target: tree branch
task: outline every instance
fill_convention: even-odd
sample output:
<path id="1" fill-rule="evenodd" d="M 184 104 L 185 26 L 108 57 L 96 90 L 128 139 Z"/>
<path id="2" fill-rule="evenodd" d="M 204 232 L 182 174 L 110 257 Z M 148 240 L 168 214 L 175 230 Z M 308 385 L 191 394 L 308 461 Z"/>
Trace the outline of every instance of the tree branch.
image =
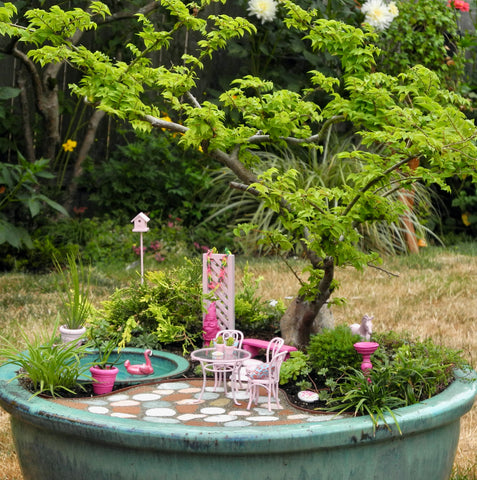
<path id="1" fill-rule="evenodd" d="M 154 128 L 161 128 L 173 131 L 180 133 L 186 133 L 189 129 L 182 125 L 174 122 L 163 120 L 154 116 L 150 115 L 144 115 L 144 119 L 151 124 Z"/>
<path id="2" fill-rule="evenodd" d="M 389 174 L 396 170 L 406 163 L 410 161 L 411 159 L 415 158 L 413 155 L 402 160 L 389 168 L 372 180 L 360 190 L 356 196 L 352 200 L 344 211 L 342 216 L 346 216 L 348 214 L 358 201 L 363 193 L 364 193 L 377 183 L 383 178 L 384 178 Z"/>
<path id="3" fill-rule="evenodd" d="M 373 268 L 375 269 L 383 272 L 390 276 L 397 277 L 399 277 L 399 274 L 396 274 L 385 269 L 381 267 L 379 267 L 373 264 L 369 263 L 368 262 L 368 267 Z"/>
<path id="4" fill-rule="evenodd" d="M 291 145 L 297 146 L 306 144 L 319 143 L 324 137 L 327 131 L 332 125 L 341 121 L 345 118 L 343 115 L 338 115 L 326 120 L 321 129 L 318 133 L 310 136 L 306 138 L 286 137 L 279 137 L 279 139 L 284 141 Z M 267 143 L 275 141 L 270 135 L 256 134 L 247 139 L 248 143 L 256 144 Z"/>
<path id="5" fill-rule="evenodd" d="M 149 14 L 160 7 L 161 7 L 161 2 L 153 1 L 134 12 L 118 12 L 96 22 L 99 25 L 103 25 L 123 20 L 131 19 L 135 18 L 139 14 L 147 15 Z"/>

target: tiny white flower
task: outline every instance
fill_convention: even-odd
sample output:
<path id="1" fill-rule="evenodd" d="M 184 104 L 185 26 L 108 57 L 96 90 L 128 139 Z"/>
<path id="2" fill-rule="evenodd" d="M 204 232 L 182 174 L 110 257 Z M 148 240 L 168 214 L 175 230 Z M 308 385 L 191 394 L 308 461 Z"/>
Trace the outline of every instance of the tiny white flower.
<path id="1" fill-rule="evenodd" d="M 272 21 L 275 17 L 277 8 L 277 4 L 275 0 L 250 0 L 247 9 L 251 15 L 254 15 L 264 23 L 267 21 Z"/>
<path id="2" fill-rule="evenodd" d="M 270 301 L 269 304 L 271 307 L 275 307 L 278 303 L 278 301 L 273 299 L 273 300 Z"/>

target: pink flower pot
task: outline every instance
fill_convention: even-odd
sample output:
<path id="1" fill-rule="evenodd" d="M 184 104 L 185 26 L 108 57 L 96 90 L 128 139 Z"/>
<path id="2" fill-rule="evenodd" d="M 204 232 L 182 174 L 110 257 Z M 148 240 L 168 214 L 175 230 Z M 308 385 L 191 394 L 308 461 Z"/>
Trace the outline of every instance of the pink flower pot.
<path id="1" fill-rule="evenodd" d="M 232 359 L 234 355 L 235 346 L 227 346 L 227 344 L 224 348 L 224 358 L 227 359 Z"/>
<path id="2" fill-rule="evenodd" d="M 93 392 L 98 395 L 109 393 L 112 391 L 116 377 L 118 372 L 118 368 L 116 367 L 101 368 L 97 367 L 91 367 L 90 370 L 92 376 L 94 380 L 93 385 Z"/>

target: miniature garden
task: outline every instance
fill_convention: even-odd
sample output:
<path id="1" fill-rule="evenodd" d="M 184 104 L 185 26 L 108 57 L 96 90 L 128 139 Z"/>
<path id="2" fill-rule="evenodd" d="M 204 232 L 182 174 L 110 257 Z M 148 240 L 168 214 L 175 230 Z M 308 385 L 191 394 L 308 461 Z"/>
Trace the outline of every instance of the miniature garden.
<path id="1" fill-rule="evenodd" d="M 151 478 L 170 461 L 165 478 L 220 478 L 225 465 L 233 465 L 239 479 L 254 473 L 261 478 L 349 477 L 348 467 L 366 478 L 393 477 L 476 479 L 475 408 L 475 257 L 477 164 L 474 57 L 476 41 L 472 3 L 439 0 L 342 2 L 302 0 L 132 1 L 126 3 L 87 1 L 58 6 L 54 2 L 4 3 L 0 8 L 1 60 L 5 65 L 0 98 L 0 160 L 1 366 L 2 443 L 6 465 L 15 464 L 14 442 L 22 472 L 14 465 L 5 478 L 31 480 L 50 472 L 59 445 L 63 445 L 54 478 L 61 478 L 75 466 L 77 477 Z M 147 414 L 144 419 L 99 415 L 116 396 L 146 398 L 145 408 L 168 415 L 205 402 L 201 410 L 215 413 L 232 397 L 233 405 L 204 426 L 190 411 L 184 424 Z M 176 387 L 186 403 L 170 407 Z M 114 370 L 109 392 L 98 390 Z M 240 332 L 228 344 L 226 337 L 228 329 Z M 278 457 L 282 460 L 280 472 L 272 475 Z M 91 464 L 84 454 L 98 452 Z M 261 426 L 246 421 L 255 414 Z"/>

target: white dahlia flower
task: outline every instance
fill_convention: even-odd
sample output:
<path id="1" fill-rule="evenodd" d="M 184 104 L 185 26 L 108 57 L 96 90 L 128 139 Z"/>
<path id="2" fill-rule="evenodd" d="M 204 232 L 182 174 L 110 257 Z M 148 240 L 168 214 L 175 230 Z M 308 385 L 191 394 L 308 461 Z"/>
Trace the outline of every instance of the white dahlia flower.
<path id="1" fill-rule="evenodd" d="M 247 9 L 250 15 L 254 15 L 261 20 L 262 24 L 268 21 L 272 21 L 275 17 L 277 8 L 277 4 L 275 0 L 250 0 Z"/>
<path id="2" fill-rule="evenodd" d="M 388 5 L 381 0 L 369 0 L 363 4 L 361 10 L 365 15 L 365 22 L 371 25 L 377 30 L 383 30 L 389 27 L 394 18 L 398 15 L 399 11 L 394 1 Z"/>

